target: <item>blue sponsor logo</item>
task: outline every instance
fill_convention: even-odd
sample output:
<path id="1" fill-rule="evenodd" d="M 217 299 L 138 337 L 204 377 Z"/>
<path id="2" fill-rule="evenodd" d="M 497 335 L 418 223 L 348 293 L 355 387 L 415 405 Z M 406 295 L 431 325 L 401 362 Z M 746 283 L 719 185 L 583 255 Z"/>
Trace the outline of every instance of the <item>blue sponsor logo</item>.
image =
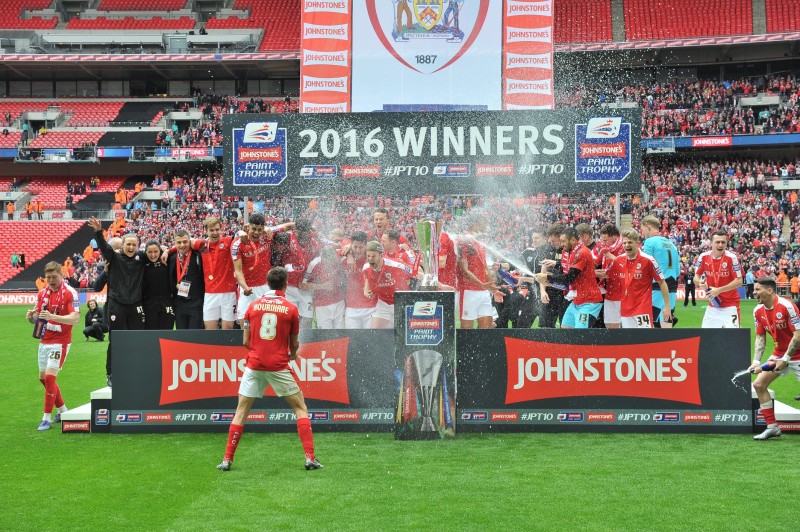
<path id="1" fill-rule="evenodd" d="M 229 423 L 233 420 L 235 413 L 233 412 L 213 412 L 211 415 L 211 421 L 217 423 Z"/>
<path id="2" fill-rule="evenodd" d="M 469 177 L 471 172 L 471 164 L 467 163 L 442 163 L 434 166 L 433 171 L 433 175 L 439 177 Z"/>
<path id="3" fill-rule="evenodd" d="M 287 178 L 287 132 L 285 128 L 279 128 L 277 121 L 267 123 L 248 123 L 245 129 L 234 129 L 232 134 L 233 148 L 232 158 L 233 164 L 233 186 L 278 186 Z"/>
<path id="4" fill-rule="evenodd" d="M 110 421 L 110 411 L 107 409 L 99 409 L 95 411 L 95 424 L 99 426 L 102 425 L 109 425 Z"/>
<path id="5" fill-rule="evenodd" d="M 405 345 L 439 345 L 443 340 L 443 307 L 435 302 L 418 302 L 411 306 L 405 307 L 406 315 L 406 332 Z"/>
<path id="6" fill-rule="evenodd" d="M 300 175 L 305 179 L 334 179 L 338 177 L 338 167 L 335 165 L 304 165 L 300 171 Z"/>
<path id="7" fill-rule="evenodd" d="M 480 422 L 484 422 L 488 421 L 488 412 L 484 411 L 464 411 L 461 415 L 461 420 L 464 421 Z"/>
<path id="8" fill-rule="evenodd" d="M 578 423 L 584 421 L 584 412 L 560 412 L 557 417 L 559 422 Z"/>
<path id="9" fill-rule="evenodd" d="M 655 422 L 659 422 L 676 423 L 680 422 L 680 414 L 677 412 L 658 412 L 654 414 L 653 419 Z"/>
<path id="10" fill-rule="evenodd" d="M 330 416 L 328 411 L 309 411 L 309 417 L 311 421 L 329 421 Z"/>
<path id="11" fill-rule="evenodd" d="M 767 425 L 767 423 L 760 409 L 759 408 L 756 412 L 755 423 L 757 425 Z"/>
<path id="12" fill-rule="evenodd" d="M 631 144 L 631 123 L 622 122 L 622 117 L 596 117 L 590 119 L 587 124 L 575 124 L 575 182 L 620 182 L 629 177 L 631 173 L 633 152 Z"/>
<path id="13" fill-rule="evenodd" d="M 116 423 L 124 423 L 126 424 L 131 423 L 140 423 L 143 421 L 143 417 L 141 413 L 120 413 L 116 415 Z"/>

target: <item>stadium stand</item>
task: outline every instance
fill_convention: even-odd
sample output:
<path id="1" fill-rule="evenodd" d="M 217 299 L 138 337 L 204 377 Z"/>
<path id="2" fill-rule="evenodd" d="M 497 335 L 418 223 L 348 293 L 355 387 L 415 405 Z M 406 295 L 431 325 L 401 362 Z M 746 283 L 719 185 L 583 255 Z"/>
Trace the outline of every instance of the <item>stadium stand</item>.
<path id="1" fill-rule="evenodd" d="M 767 31 L 770 33 L 775 33 L 800 30 L 800 4 L 795 0 L 765 0 L 767 23 Z"/>
<path id="2" fill-rule="evenodd" d="M 46 176 L 48 177 L 33 177 L 17 178 L 29 181 L 22 189 L 32 194 L 32 201 L 41 200 L 46 210 L 65 210 L 65 198 L 67 194 L 67 184 L 71 182 L 76 185 L 82 182 L 87 184 L 87 194 L 72 194 L 75 204 L 89 194 L 97 192 L 116 192 L 122 185 L 127 177 L 103 177 L 98 187 L 92 191 L 88 186 L 89 178 L 72 176 L 60 177 Z"/>
<path id="3" fill-rule="evenodd" d="M 0 29 L 54 29 L 58 23 L 58 18 L 52 18 L 32 17 L 29 19 L 21 19 L 23 11 L 30 11 L 46 9 L 52 4 L 51 0 L 4 0 L 0 17 Z"/>
<path id="4" fill-rule="evenodd" d="M 583 0 L 555 0 L 554 5 L 555 16 L 554 33 L 554 42 L 559 43 L 599 42 L 612 40 L 611 0 L 598 0 L 590 2 Z"/>
<path id="5" fill-rule="evenodd" d="M 101 11 L 176 11 L 184 8 L 187 2 L 184 0 L 101 0 L 97 9 Z"/>
<path id="6" fill-rule="evenodd" d="M 67 25 L 67 29 L 74 30 L 88 30 L 97 29 L 112 30 L 116 29 L 121 30 L 149 30 L 154 29 L 177 30 L 186 30 L 194 28 L 196 22 L 194 18 L 187 16 L 182 16 L 178 18 L 164 18 L 157 16 L 150 18 L 138 18 L 131 16 L 127 16 L 122 18 L 108 18 L 104 17 L 90 18 L 72 18 Z"/>
<path id="7" fill-rule="evenodd" d="M 300 46 L 300 22 L 301 2 L 297 0 L 236 0 L 232 9 L 249 11 L 249 17 L 245 19 L 234 17 L 222 18 L 210 17 L 205 25 L 205 29 L 263 28 L 265 33 L 259 49 L 267 51 L 298 50 Z"/>
<path id="8" fill-rule="evenodd" d="M 12 268 L 7 259 L 13 252 L 21 252 L 25 254 L 27 267 L 45 257 L 56 246 L 84 225 L 85 221 L 63 221 L 59 222 L 43 221 L 13 221 L 4 223 L 3 237 L 0 241 L 0 257 L 4 257 L 0 264 L 0 285 L 20 272 L 16 269 Z"/>
<path id="9" fill-rule="evenodd" d="M 83 147 L 84 143 L 91 142 L 95 144 L 104 135 L 104 131 L 51 131 L 46 134 L 40 134 L 28 143 L 28 146 L 32 148 L 78 148 Z"/>
<path id="10" fill-rule="evenodd" d="M 670 2 L 659 0 L 624 0 L 624 9 L 627 41 L 642 40 L 665 39 L 685 37 L 702 37 L 753 34 L 753 15 L 752 0 L 674 0 Z"/>

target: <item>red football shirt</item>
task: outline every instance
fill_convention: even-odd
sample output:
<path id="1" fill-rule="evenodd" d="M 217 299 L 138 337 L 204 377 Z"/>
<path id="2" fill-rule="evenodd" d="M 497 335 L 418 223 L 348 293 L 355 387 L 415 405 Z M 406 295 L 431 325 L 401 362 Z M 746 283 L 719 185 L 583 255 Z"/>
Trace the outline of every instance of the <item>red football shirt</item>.
<path id="1" fill-rule="evenodd" d="M 416 260 L 415 255 L 411 252 L 402 248 L 398 247 L 395 253 L 391 254 L 385 251 L 383 255 L 384 259 L 389 259 L 398 262 L 402 262 L 409 266 L 414 267 Z"/>
<path id="2" fill-rule="evenodd" d="M 233 239 L 234 238 L 230 236 L 220 238 L 217 242 L 205 241 L 207 245 L 202 252 L 203 270 L 206 277 L 205 282 L 205 293 L 227 293 L 236 291 L 236 280 L 234 275 L 233 260 L 230 252 Z"/>
<path id="3" fill-rule="evenodd" d="M 737 256 L 732 252 L 726 249 L 722 256 L 718 259 L 713 258 L 711 251 L 704 252 L 698 258 L 695 267 L 697 276 L 705 274 L 706 282 L 709 288 L 717 288 L 727 285 L 737 277 L 742 277 L 741 267 Z M 722 293 L 718 296 L 721 302 L 720 307 L 739 307 L 740 296 L 737 290 L 730 290 Z"/>
<path id="4" fill-rule="evenodd" d="M 244 317 L 250 328 L 250 340 L 246 363 L 249 369 L 262 371 L 281 371 L 289 368 L 289 343 L 292 335 L 299 334 L 299 314 L 295 305 L 288 301 L 282 291 L 270 291 L 251 303 L 246 312 Z"/>
<path id="5" fill-rule="evenodd" d="M 364 296 L 364 275 L 363 271 L 366 263 L 366 259 L 355 260 L 355 265 L 347 265 L 347 257 L 341 257 L 342 266 L 346 273 L 347 282 L 346 293 L 346 307 L 349 308 L 359 309 L 372 308 L 376 306 L 377 297 L 368 298 Z"/>
<path id="6" fill-rule="evenodd" d="M 48 311 L 55 315 L 64 316 L 68 315 L 76 311 L 80 311 L 79 297 L 76 291 L 63 280 L 62 285 L 55 291 L 48 286 L 39 291 L 37 295 L 37 302 L 34 309 L 37 313 L 42 311 L 44 305 L 46 305 Z M 72 340 L 72 330 L 73 326 L 60 323 L 47 321 L 45 333 L 40 343 L 45 344 L 70 344 Z"/>
<path id="7" fill-rule="evenodd" d="M 409 281 L 412 277 L 412 271 L 409 266 L 401 262 L 394 261 L 390 259 L 383 259 L 383 267 L 378 270 L 374 269 L 366 262 L 363 267 L 364 276 L 369 284 L 369 288 L 378 299 L 390 305 L 394 305 L 395 293 L 398 290 L 409 290 Z"/>
<path id="8" fill-rule="evenodd" d="M 439 257 L 445 257 L 445 267 L 439 267 L 438 276 L 439 282 L 453 287 L 457 289 L 456 271 L 458 267 L 457 262 L 457 258 L 453 241 L 447 233 L 442 232 L 440 238 Z"/>
<path id="9" fill-rule="evenodd" d="M 579 243 L 572 251 L 570 255 L 571 260 L 569 269 L 576 268 L 581 272 L 569 287 L 578 293 L 572 302 L 576 305 L 588 303 L 601 303 L 603 299 L 601 295 L 595 274 L 594 262 L 591 251 L 582 244 Z"/>
<path id="10" fill-rule="evenodd" d="M 600 246 L 596 246 L 593 251 L 593 256 L 596 264 L 599 260 L 602 269 L 608 270 L 614 259 L 610 259 L 606 256 L 608 252 L 618 257 L 625 254 L 621 242 L 621 238 L 618 238 L 609 248 L 600 248 Z M 621 301 L 623 298 L 624 290 L 621 284 L 621 280 L 617 277 L 608 277 L 601 285 L 606 289 L 605 299 L 611 301 Z"/>
<path id="11" fill-rule="evenodd" d="M 242 263 L 242 269 L 247 285 L 251 287 L 265 285 L 267 273 L 271 268 L 271 242 L 263 237 L 255 242 L 242 243 L 241 239 L 237 238 L 232 242 L 231 253 L 232 260 L 241 259 Z"/>
<path id="12" fill-rule="evenodd" d="M 486 282 L 486 273 L 487 267 L 485 255 L 485 251 L 482 245 L 474 239 L 470 237 L 465 237 L 458 240 L 458 255 L 459 259 L 466 259 L 468 268 L 481 282 Z M 457 266 L 456 271 L 459 289 L 464 291 L 469 290 L 478 291 L 486 289 L 482 286 L 478 285 L 474 282 L 462 272 L 461 268 Z"/>
<path id="13" fill-rule="evenodd" d="M 291 271 L 288 271 L 288 285 L 294 287 L 298 287 L 304 276 L 307 263 L 304 252 L 300 244 L 297 240 L 295 235 L 290 232 L 290 241 L 287 249 L 280 253 L 276 253 L 275 259 L 276 261 L 275 266 L 280 265 L 286 267 L 291 264 Z"/>
<path id="14" fill-rule="evenodd" d="M 345 297 L 344 290 L 344 272 L 341 268 L 337 257 L 337 262 L 333 265 L 323 263 L 321 257 L 315 257 L 309 264 L 306 270 L 303 281 L 307 283 L 320 283 L 332 282 L 332 287 L 328 290 L 312 290 L 312 301 L 315 306 L 324 306 L 329 305 L 343 301 Z"/>
<path id="15" fill-rule="evenodd" d="M 796 305 L 790 300 L 780 297 L 776 297 L 771 310 L 761 303 L 754 308 L 754 322 L 756 326 L 756 335 L 770 334 L 774 341 L 773 356 L 783 356 L 790 342 L 794 332 L 800 325 L 800 318 Z M 791 356 L 791 361 L 800 361 L 800 349 Z"/>
<path id="16" fill-rule="evenodd" d="M 653 323 L 652 310 L 652 286 L 653 282 L 657 283 L 663 279 L 663 274 L 653 257 L 637 250 L 637 257 L 631 260 L 625 255 L 621 255 L 614 260 L 608 270 L 609 279 L 615 279 L 622 291 L 620 310 L 620 315 L 624 317 L 631 317 L 643 315 L 650 315 L 650 323 Z"/>

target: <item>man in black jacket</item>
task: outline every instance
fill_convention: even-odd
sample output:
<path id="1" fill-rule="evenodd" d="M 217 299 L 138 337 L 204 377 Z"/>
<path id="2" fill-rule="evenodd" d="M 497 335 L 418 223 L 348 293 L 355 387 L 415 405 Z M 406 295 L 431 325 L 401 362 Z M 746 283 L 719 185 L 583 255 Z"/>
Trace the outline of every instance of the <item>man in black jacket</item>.
<path id="1" fill-rule="evenodd" d="M 171 254 L 168 259 L 169 277 L 175 284 L 171 284 L 176 325 L 176 329 L 204 329 L 203 314 L 203 305 L 205 290 L 202 257 L 200 253 L 191 250 L 190 236 L 186 230 L 177 230 L 174 236 L 174 243 L 177 253 Z"/>
<path id="2" fill-rule="evenodd" d="M 141 330 L 144 326 L 144 314 L 142 306 L 142 283 L 145 265 L 147 261 L 146 254 L 138 249 L 139 245 L 138 237 L 133 234 L 128 234 L 122 237 L 122 249 L 120 253 L 116 253 L 106 241 L 103 235 L 101 222 L 92 216 L 87 224 L 95 231 L 95 239 L 102 254 L 109 266 L 108 294 L 107 298 L 106 311 L 108 318 L 109 332 L 116 330 Z M 112 363 L 111 350 L 111 342 L 109 342 L 106 361 L 107 383 L 111 386 Z M 110 340 L 114 338 L 111 334 Z"/>
<path id="3" fill-rule="evenodd" d="M 542 290 L 540 285 L 536 285 L 540 287 L 540 292 L 542 303 L 542 312 L 540 318 L 540 328 L 555 328 L 557 320 L 562 318 L 570 302 L 565 297 L 564 287 L 559 287 L 547 286 Z M 541 260 L 554 260 L 556 264 L 552 267 L 552 271 L 561 271 L 562 251 L 560 244 L 560 236 L 565 228 L 560 224 L 552 224 L 547 231 L 547 236 L 548 242 L 543 246 Z"/>
<path id="4" fill-rule="evenodd" d="M 523 284 L 528 290 L 521 303 L 518 316 L 515 327 L 520 328 L 530 328 L 537 317 L 540 317 L 540 325 L 541 327 L 542 305 L 540 290 L 540 286 L 534 282 L 527 282 Z M 522 272 L 526 275 L 540 273 L 542 260 L 546 258 L 552 258 L 552 254 L 547 256 L 543 255 L 548 250 L 545 238 L 545 229 L 542 227 L 536 227 L 531 233 L 531 247 L 526 248 L 522 253 L 522 257 L 525 266 L 530 272 Z"/>

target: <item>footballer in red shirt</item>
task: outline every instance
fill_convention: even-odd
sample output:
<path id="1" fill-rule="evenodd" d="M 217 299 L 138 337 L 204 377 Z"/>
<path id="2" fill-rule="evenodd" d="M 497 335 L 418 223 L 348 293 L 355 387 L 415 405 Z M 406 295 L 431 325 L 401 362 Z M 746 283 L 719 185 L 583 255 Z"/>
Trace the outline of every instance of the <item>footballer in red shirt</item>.
<path id="1" fill-rule="evenodd" d="M 737 256 L 727 249 L 728 237 L 724 231 L 719 230 L 712 233 L 711 251 L 705 252 L 698 257 L 695 267 L 695 285 L 700 288 L 705 288 L 709 304 L 705 312 L 701 328 L 738 328 L 740 324 L 739 294 L 738 289 L 743 283 L 741 267 Z"/>
<path id="2" fill-rule="evenodd" d="M 560 284 L 569 285 L 571 291 L 575 290 L 575 295 L 565 313 L 561 324 L 561 328 L 591 328 L 598 317 L 603 305 L 603 299 L 597 282 L 594 261 L 591 251 L 580 242 L 578 233 L 574 228 L 566 227 L 561 234 L 560 241 L 563 247 L 564 256 L 569 258 L 568 273 L 557 272 L 537 273 L 535 277 L 537 282 L 544 285 L 554 282 Z"/>
<path id="3" fill-rule="evenodd" d="M 607 270 L 615 258 L 625 253 L 623 248 L 619 229 L 614 224 L 610 223 L 603 226 L 600 230 L 600 239 L 601 245 L 596 246 L 592 251 L 595 264 L 599 266 L 598 274 Z M 623 295 L 621 287 L 617 279 L 606 278 L 600 282 L 601 293 L 604 289 L 603 316 L 603 322 L 606 328 L 620 328 L 620 322 L 621 318 L 620 311 Z"/>
<path id="4" fill-rule="evenodd" d="M 364 276 L 363 272 L 366 261 L 367 234 L 361 231 L 356 231 L 351 237 L 351 242 L 341 259 L 347 278 L 345 320 L 345 329 L 369 329 L 378 299 L 373 295 L 368 298 L 364 293 Z"/>
<path id="5" fill-rule="evenodd" d="M 774 410 L 774 403 L 769 392 L 769 387 L 778 377 L 792 371 L 800 381 L 800 354 L 797 349 L 800 345 L 800 317 L 797 306 L 791 301 L 776 295 L 776 280 L 768 278 L 757 278 L 754 283 L 754 294 L 759 304 L 754 308 L 754 321 L 756 329 L 756 336 L 753 362 L 749 369 L 758 375 L 753 383 L 753 387 L 758 397 L 761 411 L 768 425 L 766 430 L 753 438 L 758 441 L 780 436 L 781 431 L 776 422 Z M 761 361 L 766 345 L 766 336 L 768 332 L 774 340 L 774 351 L 763 367 Z"/>
<path id="6" fill-rule="evenodd" d="M 311 292 L 317 329 L 344 329 L 346 276 L 337 249 L 331 246 L 322 247 L 320 255 L 312 260 L 309 264 L 300 287 Z"/>
<path id="7" fill-rule="evenodd" d="M 363 267 L 364 281 L 364 296 L 368 298 L 376 297 L 377 301 L 371 322 L 371 329 L 388 329 L 394 327 L 394 298 L 396 290 L 410 290 L 410 280 L 413 276 L 411 267 L 403 263 L 383 258 L 383 247 L 378 241 L 369 241 L 366 246 L 366 262 Z"/>
<path id="8" fill-rule="evenodd" d="M 78 293 L 63 280 L 61 264 L 53 261 L 46 264 L 44 269 L 47 285 L 38 292 L 36 307 L 26 312 L 26 320 L 37 325 L 34 329 L 34 337 L 41 339 L 38 351 L 39 380 L 45 389 L 43 418 L 38 428 L 41 431 L 50 429 L 52 423 L 60 422 L 60 414 L 67 410 L 59 387 L 56 382 L 57 375 L 62 368 L 70 349 L 72 338 L 72 328 L 80 318 Z M 50 419 L 54 407 L 58 410 L 55 419 Z"/>
<path id="9" fill-rule="evenodd" d="M 459 291 L 459 300 L 461 328 L 472 329 L 476 320 L 478 329 L 493 328 L 496 311 L 492 303 L 493 299 L 492 292 L 497 288 L 493 282 L 494 274 L 489 272 L 486 259 L 484 246 L 471 235 L 482 234 L 485 229 L 485 220 L 481 217 L 475 217 L 470 221 L 466 235 L 458 239 L 456 245 L 458 260 L 456 274 Z"/>
<path id="10" fill-rule="evenodd" d="M 243 343 L 248 349 L 246 367 L 240 383 L 238 403 L 234 418 L 230 426 L 224 458 L 217 468 L 223 471 L 229 471 L 244 430 L 244 423 L 256 399 L 263 397 L 267 385 L 271 386 L 277 396 L 284 397 L 296 416 L 298 433 L 305 455 L 305 468 L 309 470 L 322 468 L 321 464 L 316 460 L 311 425 L 303 395 L 289 366 L 289 360 L 296 360 L 299 347 L 299 316 L 297 307 L 287 300 L 284 292 L 287 286 L 287 270 L 281 266 L 269 270 L 266 279 L 269 290 L 251 303 L 244 314 L 243 331 Z"/>
<path id="11" fill-rule="evenodd" d="M 652 301 L 652 283 L 658 284 L 663 296 L 667 302 L 670 294 L 662 272 L 653 257 L 644 253 L 639 250 L 639 234 L 633 230 L 622 231 L 622 244 L 625 254 L 614 259 L 606 272 L 608 280 L 619 286 L 622 294 L 620 313 L 621 319 L 620 323 L 622 328 L 653 328 Z M 666 321 L 671 321 L 671 309 L 664 307 L 663 316 Z"/>
<path id="12" fill-rule="evenodd" d="M 230 236 L 221 236 L 221 223 L 218 217 L 212 216 L 205 219 L 204 224 L 207 233 L 208 239 L 200 249 L 205 277 L 205 291 L 203 305 L 203 318 L 205 330 L 216 330 L 221 318 L 221 328 L 225 330 L 233 329 L 235 320 L 236 296 L 237 283 L 234 274 L 233 260 L 231 250 L 234 238 Z"/>

